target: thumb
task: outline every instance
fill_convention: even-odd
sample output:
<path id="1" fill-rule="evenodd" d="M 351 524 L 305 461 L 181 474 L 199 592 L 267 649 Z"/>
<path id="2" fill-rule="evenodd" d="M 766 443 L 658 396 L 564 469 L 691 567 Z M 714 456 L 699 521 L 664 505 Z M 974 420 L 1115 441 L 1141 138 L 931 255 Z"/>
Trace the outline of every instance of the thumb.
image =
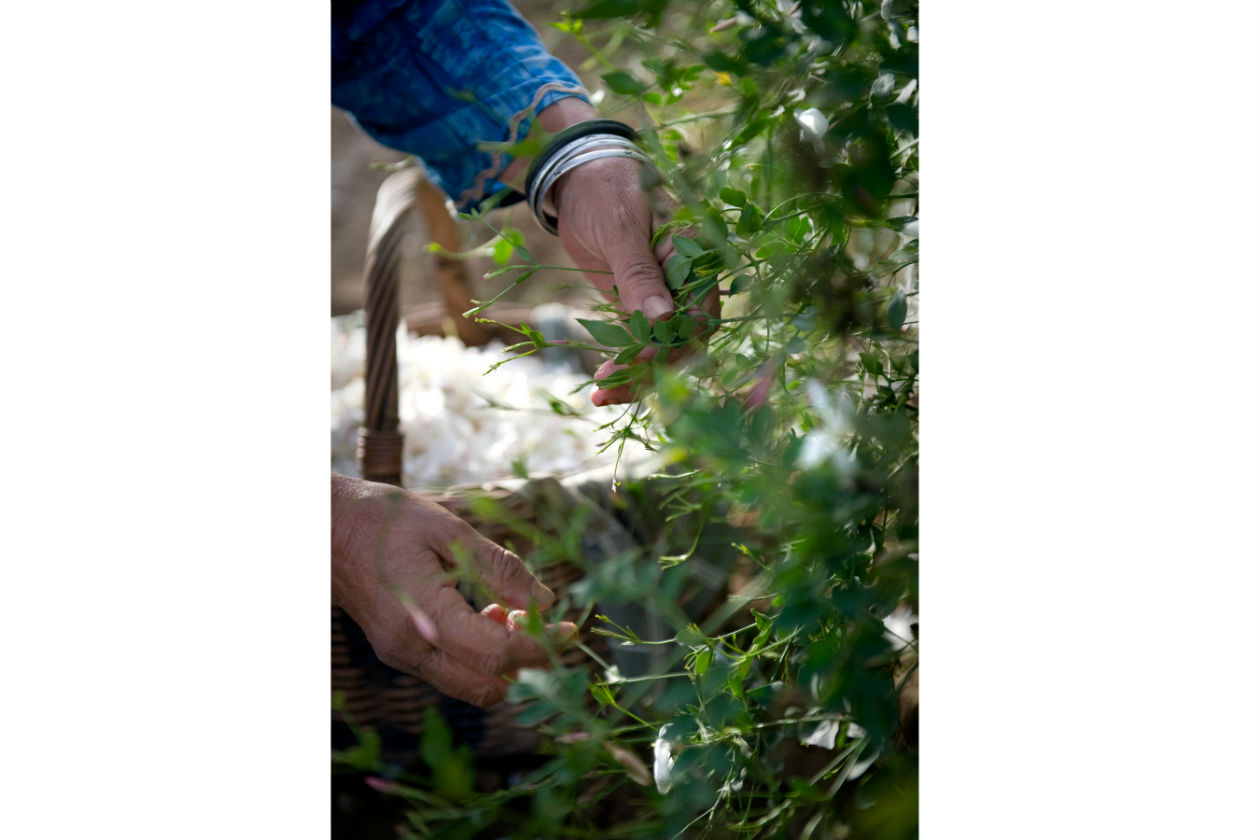
<path id="1" fill-rule="evenodd" d="M 526 610 L 534 601 L 541 609 L 550 606 L 555 600 L 554 593 L 532 574 L 517 555 L 475 532 L 465 544 L 469 547 L 478 571 L 491 592 L 505 604 Z"/>
<path id="2" fill-rule="evenodd" d="M 647 319 L 654 322 L 670 315 L 674 309 L 671 292 L 667 288 L 659 262 L 650 247 L 649 237 L 637 231 L 619 239 L 615 247 L 611 248 L 605 257 L 613 273 L 623 311 L 628 315 L 637 310 L 642 310 Z"/>

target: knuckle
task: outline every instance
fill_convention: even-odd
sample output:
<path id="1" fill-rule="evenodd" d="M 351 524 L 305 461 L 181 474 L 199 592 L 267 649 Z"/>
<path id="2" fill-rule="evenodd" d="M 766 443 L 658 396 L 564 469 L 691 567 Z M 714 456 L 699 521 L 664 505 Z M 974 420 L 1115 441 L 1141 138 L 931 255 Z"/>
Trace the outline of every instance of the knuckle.
<path id="1" fill-rule="evenodd" d="M 623 295 L 629 290 L 638 291 L 645 291 L 663 284 L 659 267 L 646 259 L 640 259 L 636 258 L 623 263 L 619 267 L 616 276 L 616 283 Z"/>
<path id="2" fill-rule="evenodd" d="M 499 684 L 480 684 L 470 689 L 464 699 L 471 704 L 483 709 L 496 705 L 505 699 L 507 690 L 506 684 L 499 680 Z"/>
<path id="3" fill-rule="evenodd" d="M 519 557 L 501 546 L 494 544 L 490 552 L 490 570 L 497 580 L 509 580 L 515 577 L 522 567 Z"/>
<path id="4" fill-rule="evenodd" d="M 505 650 L 496 648 L 480 651 L 472 657 L 472 668 L 485 674 L 497 676 L 507 671 L 511 664 Z"/>

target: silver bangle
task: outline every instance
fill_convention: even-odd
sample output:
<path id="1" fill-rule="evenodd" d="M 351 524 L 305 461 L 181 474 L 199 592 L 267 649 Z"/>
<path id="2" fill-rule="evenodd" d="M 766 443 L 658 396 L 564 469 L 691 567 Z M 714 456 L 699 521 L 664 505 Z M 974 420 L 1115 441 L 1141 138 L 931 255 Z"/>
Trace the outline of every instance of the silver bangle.
<path id="1" fill-rule="evenodd" d="M 636 148 L 604 148 L 584 153 L 568 159 L 551 171 L 539 190 L 539 203 L 540 209 L 548 200 L 553 186 L 559 178 L 581 165 L 595 160 L 616 157 L 624 157 L 634 159 L 644 164 L 650 164 L 650 159 Z"/>
<path id="2" fill-rule="evenodd" d="M 532 182 L 532 188 L 527 197 L 527 202 L 531 208 L 540 204 L 547 192 L 541 188 L 543 182 L 554 169 L 563 164 L 565 160 L 582 151 L 599 146 L 616 145 L 629 142 L 617 135 L 609 134 L 596 134 L 577 138 L 561 149 L 559 153 L 552 156 L 548 163 L 536 174 Z"/>
<path id="3" fill-rule="evenodd" d="M 543 204 L 548 200 L 552 188 L 561 176 L 581 165 L 599 159 L 615 157 L 631 158 L 649 166 L 652 162 L 636 145 L 621 136 L 609 134 L 597 134 L 579 138 L 552 158 L 544 168 L 537 173 L 533 180 L 532 188 L 527 196 L 527 203 L 540 225 L 551 234 L 558 234 L 555 217 L 544 212 Z"/>

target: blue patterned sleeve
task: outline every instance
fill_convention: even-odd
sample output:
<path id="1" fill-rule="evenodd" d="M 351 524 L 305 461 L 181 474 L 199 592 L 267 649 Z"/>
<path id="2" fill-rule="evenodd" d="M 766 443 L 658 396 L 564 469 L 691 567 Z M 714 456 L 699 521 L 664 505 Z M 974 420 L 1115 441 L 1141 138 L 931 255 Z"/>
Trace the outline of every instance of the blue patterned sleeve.
<path id="1" fill-rule="evenodd" d="M 349 113 L 360 126 L 379 143 L 420 157 L 432 179 L 464 210 L 505 187 L 497 179 L 511 158 L 482 149 L 480 144 L 518 140 L 527 135 L 533 116 L 557 100 L 571 95 L 590 100 L 576 75 L 543 47 L 534 29 L 504 0 L 365 0 L 359 3 L 334 1 L 332 15 L 332 102 Z"/>

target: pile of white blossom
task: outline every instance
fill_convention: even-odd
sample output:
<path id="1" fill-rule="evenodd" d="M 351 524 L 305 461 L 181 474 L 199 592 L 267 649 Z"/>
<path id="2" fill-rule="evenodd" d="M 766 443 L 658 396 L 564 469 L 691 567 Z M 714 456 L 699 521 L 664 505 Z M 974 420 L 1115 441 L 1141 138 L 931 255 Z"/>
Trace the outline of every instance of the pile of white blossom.
<path id="1" fill-rule="evenodd" d="M 619 417 L 625 406 L 593 407 L 589 401 L 590 386 L 573 393 L 588 377 L 564 360 L 543 361 L 534 356 L 513 360 L 487 373 L 491 365 L 506 359 L 501 342 L 471 349 L 454 337 L 413 336 L 400 326 L 398 336 L 400 428 L 404 438 L 403 482 L 409 488 L 436 490 L 454 485 L 479 484 L 512 476 L 514 463 L 532 476 L 568 474 L 612 463 L 617 458 L 617 444 L 599 454 L 600 445 L 608 440 L 610 430 L 597 427 Z M 355 459 L 356 438 L 363 417 L 365 336 L 361 313 L 332 319 L 331 408 L 332 471 L 348 475 L 358 475 Z M 622 464 L 641 458 L 646 450 L 634 440 L 626 442 Z M 563 416 L 554 410 L 548 395 L 580 416 Z"/>

